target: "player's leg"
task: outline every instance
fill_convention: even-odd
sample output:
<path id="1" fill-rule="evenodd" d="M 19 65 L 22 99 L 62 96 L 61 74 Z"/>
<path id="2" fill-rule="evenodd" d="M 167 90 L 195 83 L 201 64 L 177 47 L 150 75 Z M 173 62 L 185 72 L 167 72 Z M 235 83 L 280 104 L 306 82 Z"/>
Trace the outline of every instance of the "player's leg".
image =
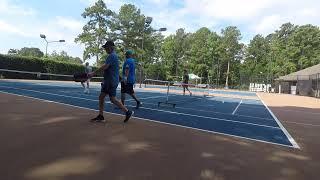
<path id="1" fill-rule="evenodd" d="M 90 120 L 92 122 L 103 122 L 104 120 L 103 112 L 104 110 L 104 106 L 105 98 L 107 94 L 106 92 L 101 92 L 99 96 L 99 115 L 96 117 Z"/>

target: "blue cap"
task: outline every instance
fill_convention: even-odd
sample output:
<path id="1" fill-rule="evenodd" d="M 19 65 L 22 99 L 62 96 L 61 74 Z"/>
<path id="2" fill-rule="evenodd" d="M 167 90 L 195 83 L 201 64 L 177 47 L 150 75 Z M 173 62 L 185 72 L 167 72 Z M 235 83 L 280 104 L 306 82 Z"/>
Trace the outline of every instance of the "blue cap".
<path id="1" fill-rule="evenodd" d="M 125 54 L 128 55 L 133 55 L 135 53 L 131 50 L 127 50 Z"/>

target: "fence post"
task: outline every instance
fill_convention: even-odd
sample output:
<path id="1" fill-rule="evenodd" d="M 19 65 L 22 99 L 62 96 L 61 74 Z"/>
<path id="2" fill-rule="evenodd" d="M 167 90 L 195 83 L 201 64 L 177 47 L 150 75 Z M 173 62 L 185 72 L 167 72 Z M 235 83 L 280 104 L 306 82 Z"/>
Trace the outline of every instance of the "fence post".
<path id="1" fill-rule="evenodd" d="M 319 82 L 320 78 L 320 74 L 319 72 L 316 76 L 317 88 L 316 86 L 317 89 L 316 93 L 316 97 L 319 98 L 320 96 L 320 86 Z"/>

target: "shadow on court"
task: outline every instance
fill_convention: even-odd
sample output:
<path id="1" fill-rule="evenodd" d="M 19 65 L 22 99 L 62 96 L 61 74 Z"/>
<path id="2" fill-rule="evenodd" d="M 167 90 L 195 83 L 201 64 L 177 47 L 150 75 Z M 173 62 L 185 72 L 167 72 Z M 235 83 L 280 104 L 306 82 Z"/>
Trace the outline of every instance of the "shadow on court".
<path id="1" fill-rule="evenodd" d="M 108 121 L 107 125 L 89 123 L 88 119 L 95 116 L 97 112 L 18 96 L 0 93 L 0 110 L 2 114 L 0 124 L 0 172 L 2 180 L 23 179 L 46 180 L 59 180 L 110 179 L 121 180 L 128 179 L 132 180 L 153 179 L 165 180 L 185 179 L 204 180 L 211 179 L 216 180 L 247 179 L 286 179 L 290 180 L 315 179 L 319 178 L 319 140 L 319 127 L 303 126 L 285 122 L 293 119 L 287 119 L 287 113 L 280 113 L 282 107 L 271 107 L 301 147 L 301 149 L 295 149 L 204 132 L 134 119 L 124 126 L 122 122 L 123 116 L 105 114 Z M 292 116 L 300 113 L 290 112 Z"/>

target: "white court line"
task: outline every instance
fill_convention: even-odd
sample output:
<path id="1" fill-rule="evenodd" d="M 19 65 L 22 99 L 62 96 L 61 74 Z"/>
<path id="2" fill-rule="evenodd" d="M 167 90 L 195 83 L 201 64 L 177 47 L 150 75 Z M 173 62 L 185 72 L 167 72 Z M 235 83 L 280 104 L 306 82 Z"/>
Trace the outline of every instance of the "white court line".
<path id="1" fill-rule="evenodd" d="M 98 100 L 88 99 L 84 97 L 79 97 L 62 95 L 53 93 L 46 92 L 33 90 L 26 89 L 22 89 L 24 90 L 38 92 L 45 94 L 53 95 L 57 96 L 73 98 L 78 99 L 91 101 L 98 102 Z M 178 109 L 193 110 L 197 111 L 210 112 L 220 114 L 228 114 L 230 113 L 226 113 L 215 111 L 211 111 L 199 110 L 190 108 L 176 107 Z M 251 118 L 255 118 L 265 120 L 274 120 L 269 118 L 264 118 L 253 116 L 242 115 L 236 114 L 232 114 L 235 116 L 246 117 Z M 84 94 L 81 92 L 79 92 L 79 95 L 83 95 L 89 97 L 97 97 L 96 95 L 88 94 Z M 61 92 L 67 93 L 71 95 L 75 93 L 78 94 L 77 92 L 73 91 L 58 91 Z M 153 96 L 155 97 L 151 97 L 143 98 L 144 99 L 149 99 L 161 97 L 166 97 L 164 96 Z M 157 104 L 143 102 L 143 104 L 146 104 L 155 105 Z M 127 100 L 127 101 L 131 102 L 135 101 L 132 99 Z M 113 104 L 108 101 L 104 103 L 111 104 Z M 204 105 L 197 105 L 200 106 L 206 106 Z M 217 106 L 215 105 L 208 105 L 211 106 Z M 175 96 L 179 96 L 177 95 L 172 95 Z M 8 86 L 7 88 L 9 88 Z M 18 87 L 17 89 L 19 89 Z M 141 97 L 140 99 L 142 99 Z"/>
<path id="2" fill-rule="evenodd" d="M 306 123 L 295 122 L 289 121 L 283 121 L 283 122 L 295 124 L 306 126 L 319 127 L 320 127 L 320 123 L 319 125 Z"/>
<path id="3" fill-rule="evenodd" d="M 140 100 L 153 99 L 161 98 L 162 97 L 167 97 L 165 96 L 154 96 L 150 97 L 142 98 L 137 97 L 139 101 Z M 126 100 L 129 101 L 136 101 L 133 99 L 128 99 L 130 100 Z M 142 101 L 142 103 L 143 103 L 143 102 Z"/>
<path id="4" fill-rule="evenodd" d="M 176 112 L 163 110 L 150 108 L 142 107 L 139 108 L 144 109 L 151 110 L 153 111 L 164 112 L 172 114 L 184 115 L 185 116 L 196 117 L 200 118 L 209 119 L 220 121 L 232 122 L 233 123 L 244 124 L 249 125 L 262 127 L 274 129 L 280 130 L 280 128 L 266 125 L 252 123 L 246 122 L 238 121 L 227 119 L 218 118 L 203 116 L 195 115 L 191 114 L 183 113 Z M 29 91 L 34 92 L 51 95 L 55 96 L 66 97 L 75 99 L 79 99 L 83 100 L 92 101 L 98 102 L 98 100 L 89 99 L 85 98 L 70 96 L 63 95 L 51 93 L 44 92 L 40 91 L 24 89 L 22 88 L 18 88 L 1 86 L 0 87 L 10 88 L 13 89 Z M 111 104 L 110 102 L 106 102 L 107 104 Z"/>
<path id="5" fill-rule="evenodd" d="M 74 91 L 58 91 L 61 92 L 70 94 L 74 94 L 76 93 L 80 95 L 83 95 L 87 97 L 96 97 L 96 98 L 100 95 L 98 94 L 94 95 L 89 93 L 90 94 L 86 94 L 82 92 Z M 164 96 L 151 96 L 153 97 L 140 98 L 138 97 L 139 100 L 152 99 L 160 98 L 162 97 L 166 97 Z M 129 102 L 134 101 L 136 100 L 133 99 L 129 99 L 125 101 L 131 101 Z"/>
<path id="6" fill-rule="evenodd" d="M 134 117 L 135 119 L 139 119 L 144 121 L 148 121 L 160 124 L 170 125 L 172 126 L 179 127 L 196 130 L 209 133 L 223 135 L 227 136 L 232 137 L 249 140 L 253 141 L 258 142 L 275 145 L 291 148 L 293 148 L 293 146 L 286 145 L 267 141 L 250 138 L 230 134 L 222 133 L 214 131 L 205 130 L 191 127 L 180 125 L 169 123 L 143 118 L 138 117 Z M 46 102 L 73 107 L 81 109 L 89 110 L 97 112 L 100 111 L 95 109 L 83 107 L 69 104 L 57 102 L 44 99 L 27 96 L 17 94 L 13 93 L 10 93 L 3 91 L 0 90 L 0 92 L 4 93 L 18 96 L 33 99 L 40 100 Z M 120 116 L 124 116 L 119 114 L 104 111 L 104 113 Z"/>
<path id="7" fill-rule="evenodd" d="M 266 109 L 265 108 L 263 104 L 259 105 L 253 104 L 246 104 L 242 102 L 242 108 L 243 106 L 247 108 L 251 108 L 260 109 L 258 108 L 262 109 Z"/>
<path id="8" fill-rule="evenodd" d="M 289 141 L 290 141 L 293 146 L 294 147 L 300 149 L 299 145 L 297 143 L 289 133 L 284 127 L 279 120 L 273 113 L 265 103 L 262 99 L 258 93 L 257 95 L 258 97 L 267 109 L 272 116 L 276 121 L 279 126 L 287 137 Z"/>
<path id="9" fill-rule="evenodd" d="M 225 114 L 232 115 L 229 113 L 225 113 L 214 111 L 209 111 L 196 109 L 190 108 L 176 107 L 174 108 L 179 109 L 192 110 L 202 112 L 208 112 L 220 114 Z M 165 96 L 151 96 L 153 97 L 139 98 L 138 98 L 139 100 L 154 99 L 163 97 L 167 97 Z M 97 97 L 97 95 L 86 94 L 78 92 L 81 97 L 83 95 L 87 97 Z M 58 91 L 61 92 L 66 93 L 70 95 L 74 94 L 77 91 Z M 235 115 L 236 116 L 250 117 L 254 118 L 265 119 L 265 118 L 251 116 Z M 156 105 L 158 104 L 145 102 L 142 101 L 143 104 Z M 204 106 L 202 107 L 212 106 L 216 107 L 216 105 L 196 105 L 199 106 Z M 135 102 L 135 100 L 133 99 L 126 99 L 126 101 L 131 102 Z M 174 95 L 172 96 L 176 96 L 178 95 Z M 269 120 L 271 119 L 267 119 L 265 120 Z M 272 118 L 271 120 L 273 120 Z"/>
<path id="10" fill-rule="evenodd" d="M 177 107 L 176 105 L 175 109 L 180 109 L 191 110 L 201 112 L 207 112 L 216 114 L 231 115 L 241 117 L 245 117 L 259 119 L 271 121 L 274 121 L 274 119 L 269 118 L 265 118 L 254 116 L 243 115 L 237 114 L 233 114 L 227 113 L 216 111 L 202 110 L 195 108 L 178 107 Z M 143 104 L 156 105 L 158 105 L 153 103 L 142 102 Z M 197 107 L 199 106 L 198 104 Z M 133 99 L 132 101 L 134 101 Z M 205 106 L 204 104 L 203 106 Z"/>
<path id="11" fill-rule="evenodd" d="M 281 109 L 277 109 L 277 111 L 283 111 L 292 112 L 296 112 L 308 114 L 320 115 L 320 113 L 314 112 L 310 112 L 299 110 L 291 110 Z"/>
<path id="12" fill-rule="evenodd" d="M 242 98 L 238 105 L 234 110 L 232 114 L 233 116 L 235 114 L 242 102 Z"/>

